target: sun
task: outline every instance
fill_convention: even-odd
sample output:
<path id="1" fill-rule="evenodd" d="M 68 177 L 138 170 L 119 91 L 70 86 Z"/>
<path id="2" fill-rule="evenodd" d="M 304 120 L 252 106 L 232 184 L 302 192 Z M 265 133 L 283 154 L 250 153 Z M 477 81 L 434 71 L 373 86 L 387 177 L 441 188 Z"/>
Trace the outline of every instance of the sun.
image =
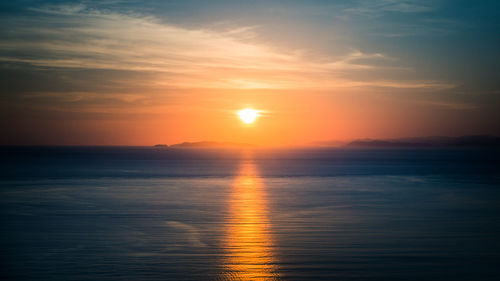
<path id="1" fill-rule="evenodd" d="M 237 114 L 242 121 L 247 124 L 250 124 L 254 122 L 259 115 L 259 112 L 260 111 L 248 108 L 247 109 L 243 109 L 237 112 Z"/>

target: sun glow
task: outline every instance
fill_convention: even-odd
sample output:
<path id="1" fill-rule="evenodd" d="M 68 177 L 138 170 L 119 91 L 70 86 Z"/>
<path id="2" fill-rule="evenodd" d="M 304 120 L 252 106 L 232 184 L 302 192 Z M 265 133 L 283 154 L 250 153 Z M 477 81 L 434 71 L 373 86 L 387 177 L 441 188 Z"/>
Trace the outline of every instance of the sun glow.
<path id="1" fill-rule="evenodd" d="M 238 112 L 237 114 L 242 121 L 247 124 L 250 124 L 254 122 L 259 115 L 259 111 L 257 110 L 246 108 L 248 109 L 243 109 L 239 111 Z"/>

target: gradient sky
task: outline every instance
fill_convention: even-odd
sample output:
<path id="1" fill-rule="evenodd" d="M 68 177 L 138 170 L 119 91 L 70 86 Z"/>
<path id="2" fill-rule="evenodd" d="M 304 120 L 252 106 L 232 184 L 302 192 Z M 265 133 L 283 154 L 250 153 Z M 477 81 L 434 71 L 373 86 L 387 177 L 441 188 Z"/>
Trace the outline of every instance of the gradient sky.
<path id="1" fill-rule="evenodd" d="M 264 145 L 300 145 L 323 141 L 362 138 L 388 138 L 435 135 L 500 134 L 500 1 L 396 1 L 390 0 L 350 1 L 103 1 L 1 1 L 0 6 L 0 105 L 1 125 L 0 144 L 73 145 L 146 145 L 206 140 L 240 142 Z M 246 125 L 236 118 L 235 111 L 247 107 L 262 110 L 262 115 L 253 125 Z"/>

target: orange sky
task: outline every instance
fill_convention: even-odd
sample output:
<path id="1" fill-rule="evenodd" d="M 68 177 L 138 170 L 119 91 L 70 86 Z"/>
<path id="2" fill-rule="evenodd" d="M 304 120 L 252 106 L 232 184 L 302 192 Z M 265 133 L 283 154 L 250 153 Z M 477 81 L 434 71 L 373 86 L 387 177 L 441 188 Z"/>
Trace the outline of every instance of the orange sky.
<path id="1" fill-rule="evenodd" d="M 216 141 L 249 143 L 262 146 L 307 145 L 322 141 L 439 135 L 498 134 L 498 89 L 494 79 L 488 79 L 491 57 L 468 58 L 465 45 L 443 43 L 458 38 L 451 26 L 442 25 L 451 33 L 440 33 L 422 21 L 444 7 L 436 6 L 401 6 L 391 2 L 384 6 L 350 7 L 314 4 L 304 9 L 299 2 L 289 6 L 273 2 L 270 6 L 281 9 L 281 17 L 274 17 L 263 4 L 252 7 L 215 3 L 201 16 L 201 8 L 188 2 L 176 7 L 192 17 L 179 17 L 170 9 L 159 9 L 153 13 L 133 4 L 107 8 L 88 2 L 71 5 L 50 4 L 19 7 L 19 13 L 4 17 L 5 26 L 12 26 L 11 32 L 2 33 L 4 39 L 0 46 L 0 70 L 7 79 L 0 85 L 3 94 L 0 100 L 2 133 L 0 144 L 83 145 L 139 145 L 170 144 L 187 141 Z M 248 107 L 260 110 L 262 115 L 251 125 L 242 124 L 235 112 Z M 411 29 L 404 30 L 392 21 L 416 25 Z M 231 13 L 221 15 L 214 7 L 230 9 Z M 395 13 L 406 14 L 406 19 L 395 17 Z M 434 40 L 439 33 L 444 42 Z M 323 21 L 320 14 L 331 21 Z M 261 13 L 250 13 L 255 8 Z"/>
<path id="2" fill-rule="evenodd" d="M 43 144 L 51 144 L 55 138 L 60 144 L 77 145 L 152 145 L 159 143 L 172 144 L 187 141 L 197 141 L 210 140 L 247 143 L 265 146 L 282 146 L 309 145 L 319 141 L 346 140 L 365 137 L 386 138 L 434 134 L 438 128 L 444 135 L 452 135 L 457 130 L 456 121 L 461 115 L 462 110 L 447 108 L 434 111 L 435 107 L 426 103 L 419 103 L 396 98 L 389 98 L 360 90 L 339 93 L 333 96 L 329 93 L 301 91 L 229 90 L 222 92 L 207 92 L 201 91 L 184 95 L 182 101 L 177 105 L 166 104 L 122 106 L 109 113 L 94 105 L 79 109 L 68 108 L 66 112 L 62 109 L 54 113 L 39 112 L 43 119 L 36 121 L 36 114 L 32 117 L 34 121 L 26 120 L 22 125 L 26 130 L 25 140 L 33 141 L 32 135 L 36 136 L 36 141 Z M 248 107 L 260 110 L 260 115 L 253 124 L 244 124 L 236 114 L 237 110 Z M 476 123 L 464 116 L 461 126 Z"/>

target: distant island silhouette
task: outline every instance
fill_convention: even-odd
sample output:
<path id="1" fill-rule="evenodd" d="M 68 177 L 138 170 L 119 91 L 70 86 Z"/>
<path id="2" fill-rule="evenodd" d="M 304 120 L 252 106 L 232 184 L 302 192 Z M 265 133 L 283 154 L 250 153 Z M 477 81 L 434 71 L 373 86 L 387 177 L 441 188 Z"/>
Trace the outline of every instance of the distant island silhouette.
<path id="1" fill-rule="evenodd" d="M 330 141 L 316 142 L 310 145 L 310 147 L 333 147 L 356 148 L 394 148 L 417 147 L 500 147 L 500 137 L 491 135 L 469 135 L 457 137 L 438 136 L 420 137 L 407 138 L 385 139 L 360 139 L 349 141 Z M 250 148 L 258 146 L 246 143 L 207 141 L 200 141 L 198 142 L 184 142 L 170 145 L 164 144 L 157 144 L 153 147 L 164 148 Z"/>
<path id="2" fill-rule="evenodd" d="M 391 139 L 361 139 L 349 142 L 344 147 L 485 147 L 500 146 L 500 137 L 489 135 L 468 135 L 470 136 L 450 137 L 439 136 Z"/>
<path id="3" fill-rule="evenodd" d="M 227 142 L 207 141 L 201 141 L 197 142 L 184 142 L 170 145 L 170 146 L 159 144 L 154 146 L 157 147 L 181 148 L 235 148 L 254 147 L 253 145 L 244 143 Z"/>
<path id="4" fill-rule="evenodd" d="M 157 147 L 168 147 L 168 145 L 164 144 L 157 144 L 153 146 Z"/>

